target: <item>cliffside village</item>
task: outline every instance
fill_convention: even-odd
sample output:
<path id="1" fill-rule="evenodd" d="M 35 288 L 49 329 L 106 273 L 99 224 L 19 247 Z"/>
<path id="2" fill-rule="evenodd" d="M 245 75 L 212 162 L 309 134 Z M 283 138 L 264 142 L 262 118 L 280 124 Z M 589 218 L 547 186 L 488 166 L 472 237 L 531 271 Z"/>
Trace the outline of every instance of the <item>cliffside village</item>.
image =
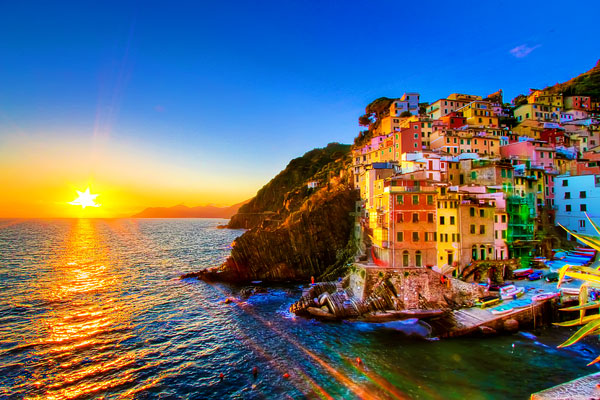
<path id="1" fill-rule="evenodd" d="M 388 100 L 383 109 L 368 115 L 369 130 L 362 133 L 353 147 L 352 179 L 361 196 L 360 225 L 363 236 L 369 238 L 368 261 L 382 267 L 430 267 L 464 279 L 465 268 L 482 262 L 500 266 L 511 259 L 525 267 L 535 255 L 546 255 L 560 245 L 558 223 L 576 232 L 596 234 L 584 213 L 594 217 L 600 216 L 600 100 L 585 96 L 569 96 L 542 90 L 531 90 L 528 96 L 515 99 L 512 104 L 505 104 L 501 90 L 487 97 L 454 93 L 427 105 L 421 104 L 419 93 L 406 93 L 400 98 Z"/>

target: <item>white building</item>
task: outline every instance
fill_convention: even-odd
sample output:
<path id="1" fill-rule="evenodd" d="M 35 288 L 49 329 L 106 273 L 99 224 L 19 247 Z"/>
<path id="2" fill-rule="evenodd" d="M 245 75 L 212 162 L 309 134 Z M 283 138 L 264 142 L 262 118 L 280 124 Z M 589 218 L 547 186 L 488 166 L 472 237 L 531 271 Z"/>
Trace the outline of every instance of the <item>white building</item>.
<path id="1" fill-rule="evenodd" d="M 596 235 L 597 233 L 584 214 L 587 213 L 595 222 L 600 223 L 600 175 L 595 175 L 584 175 L 574 176 L 562 175 L 555 178 L 555 190 L 556 222 L 575 232 Z"/>
<path id="2" fill-rule="evenodd" d="M 391 107 L 391 115 L 396 117 L 407 111 L 414 115 L 419 115 L 419 101 L 420 97 L 419 93 L 413 92 L 406 93 L 400 98 L 395 100 Z"/>

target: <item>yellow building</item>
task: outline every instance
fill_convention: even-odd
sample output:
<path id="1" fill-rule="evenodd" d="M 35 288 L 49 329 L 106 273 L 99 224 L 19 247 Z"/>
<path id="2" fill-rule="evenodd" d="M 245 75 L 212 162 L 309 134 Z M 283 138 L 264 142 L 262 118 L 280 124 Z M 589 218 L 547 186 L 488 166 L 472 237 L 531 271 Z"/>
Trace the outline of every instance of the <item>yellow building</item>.
<path id="1" fill-rule="evenodd" d="M 458 263 L 460 256 L 460 237 L 459 204 L 460 201 L 458 193 L 448 191 L 448 187 L 440 187 L 438 190 L 436 215 L 438 219 L 437 224 L 438 239 L 437 246 L 437 261 L 438 265 L 442 270 L 447 271 Z"/>
<path id="2" fill-rule="evenodd" d="M 482 100 L 482 96 L 469 95 L 465 94 L 453 93 L 448 96 L 448 98 L 442 99 L 437 100 L 427 107 L 426 113 L 434 120 L 436 120 L 453 112 L 458 110 L 473 101 Z"/>
<path id="3" fill-rule="evenodd" d="M 563 94 L 551 94 L 543 90 L 533 90 L 527 98 L 529 104 L 537 104 L 541 105 L 552 106 L 560 108 L 563 108 Z"/>
<path id="4" fill-rule="evenodd" d="M 541 137 L 541 133 L 544 129 L 543 127 L 543 123 L 538 121 L 532 120 L 525 120 L 517 126 L 513 128 L 513 132 L 520 136 L 525 136 L 539 140 Z"/>
<path id="5" fill-rule="evenodd" d="M 369 226 L 372 230 L 373 234 L 372 239 L 372 244 L 380 248 L 387 248 L 388 236 L 388 225 L 386 219 L 388 214 L 389 192 L 384 192 L 384 179 L 379 179 L 374 181 L 372 196 L 373 201 L 371 203 L 367 208 L 369 215 Z"/>
<path id="6" fill-rule="evenodd" d="M 557 123 L 560 122 L 560 115 L 561 107 L 552 106 L 540 104 L 525 104 L 520 106 L 514 110 L 514 116 L 518 122 L 522 122 L 528 120 L 538 121 L 543 122 L 553 122 Z"/>
<path id="7" fill-rule="evenodd" d="M 494 111 L 491 103 L 484 101 L 478 100 L 472 102 L 457 110 L 457 111 L 462 112 L 463 117 L 467 119 L 467 124 L 472 125 L 495 127 L 499 127 L 498 118 Z"/>
<path id="8" fill-rule="evenodd" d="M 448 96 L 449 101 L 450 100 L 465 102 L 470 102 L 479 100 L 483 100 L 481 96 L 465 94 L 455 93 L 453 93 Z"/>
<path id="9" fill-rule="evenodd" d="M 387 135 L 391 133 L 399 130 L 401 125 L 403 121 L 408 119 L 411 117 L 402 117 L 390 115 L 381 118 L 379 123 L 376 127 L 374 131 L 376 136 L 383 135 Z"/>

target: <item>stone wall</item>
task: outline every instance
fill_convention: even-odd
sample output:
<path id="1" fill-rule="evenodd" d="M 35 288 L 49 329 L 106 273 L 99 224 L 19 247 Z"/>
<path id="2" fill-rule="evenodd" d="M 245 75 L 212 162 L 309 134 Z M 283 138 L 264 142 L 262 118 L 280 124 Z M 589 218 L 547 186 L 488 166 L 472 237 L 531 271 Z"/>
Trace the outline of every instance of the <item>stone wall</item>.
<path id="1" fill-rule="evenodd" d="M 380 296 L 389 297 L 388 301 L 394 305 L 393 309 L 419 309 L 446 308 L 458 305 L 468 305 L 484 295 L 485 290 L 481 286 L 460 281 L 456 279 L 446 277 L 428 268 L 380 268 L 355 264 L 355 272 L 352 273 L 349 281 L 355 294 L 361 292 L 354 288 L 364 280 L 364 288 L 360 297 L 363 301 L 372 296 Z"/>

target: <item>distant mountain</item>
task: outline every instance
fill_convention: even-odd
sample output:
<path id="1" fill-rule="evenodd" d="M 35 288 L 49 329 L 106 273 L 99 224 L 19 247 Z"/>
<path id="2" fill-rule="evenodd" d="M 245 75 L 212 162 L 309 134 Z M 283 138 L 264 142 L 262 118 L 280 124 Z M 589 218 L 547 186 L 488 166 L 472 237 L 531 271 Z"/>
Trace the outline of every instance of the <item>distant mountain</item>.
<path id="1" fill-rule="evenodd" d="M 141 212 L 132 216 L 132 218 L 226 218 L 230 218 L 237 212 L 240 207 L 248 202 L 248 200 L 228 207 L 202 206 L 190 207 L 183 205 L 178 205 L 171 207 L 153 207 L 147 208 Z"/>
<path id="2" fill-rule="evenodd" d="M 563 83 L 559 83 L 545 89 L 555 93 L 561 93 L 566 96 L 579 95 L 590 96 L 596 98 L 600 98 L 600 59 L 595 67 L 584 73 Z"/>

